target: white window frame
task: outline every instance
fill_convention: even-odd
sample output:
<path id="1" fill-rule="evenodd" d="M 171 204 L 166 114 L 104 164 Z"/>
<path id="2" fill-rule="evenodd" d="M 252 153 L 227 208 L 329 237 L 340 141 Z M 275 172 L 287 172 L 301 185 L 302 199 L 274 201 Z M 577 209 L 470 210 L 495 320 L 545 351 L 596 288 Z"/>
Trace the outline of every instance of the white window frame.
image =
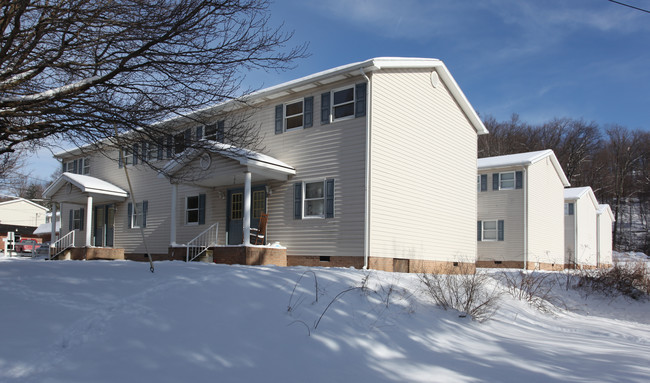
<path id="1" fill-rule="evenodd" d="M 90 174 L 90 160 L 88 157 L 84 157 L 86 158 L 81 159 L 82 166 L 79 174 L 85 175 Z"/>
<path id="2" fill-rule="evenodd" d="M 186 196 L 185 201 L 185 225 L 191 225 L 189 226 L 199 225 L 200 217 L 200 198 L 199 194 L 194 195 Z M 188 205 L 189 199 L 192 198 L 196 198 L 196 208 L 194 208 L 190 209 Z M 191 211 L 196 211 L 196 222 L 190 222 L 189 219 L 189 212 Z"/>
<path id="3" fill-rule="evenodd" d="M 66 172 L 73 173 L 74 173 L 74 160 L 70 161 L 67 161 L 66 164 Z"/>
<path id="4" fill-rule="evenodd" d="M 330 92 L 330 118 L 332 122 L 338 121 L 342 121 L 355 118 L 356 108 L 356 87 L 353 83 L 353 85 L 346 86 L 334 89 Z M 352 101 L 347 102 L 335 105 L 334 102 L 334 94 L 341 91 L 351 89 L 353 96 Z M 335 108 L 346 105 L 352 103 L 352 114 L 350 115 L 338 118 L 335 118 Z"/>
<path id="5" fill-rule="evenodd" d="M 477 175 L 477 192 L 480 193 L 481 191 L 481 175 Z"/>
<path id="6" fill-rule="evenodd" d="M 81 221 L 83 218 L 81 214 L 81 209 L 77 209 L 73 210 L 73 216 L 72 223 L 73 221 L 72 230 L 81 230 Z"/>
<path id="7" fill-rule="evenodd" d="M 327 189 L 326 179 L 318 179 L 312 180 L 303 181 L 302 186 L 302 202 L 301 200 L 302 208 L 302 219 L 324 219 L 326 216 L 326 205 L 327 201 L 326 200 Z M 315 184 L 320 182 L 322 185 L 322 197 L 316 198 L 307 198 L 306 196 L 307 184 Z M 308 215 L 307 212 L 307 205 L 306 207 L 308 201 L 316 201 L 318 200 L 322 200 L 323 206 L 322 210 L 322 214 L 315 215 L 317 214 Z"/>
<path id="8" fill-rule="evenodd" d="M 304 113 L 305 111 L 304 98 L 301 99 L 298 99 L 287 102 L 283 104 L 284 112 L 283 123 L 285 132 L 290 131 L 304 129 Z M 287 110 L 287 106 L 300 103 L 302 107 L 301 112 L 296 114 L 288 115 Z M 300 126 L 298 126 L 291 128 L 288 127 L 288 119 L 297 117 L 301 115 L 301 122 Z"/>
<path id="9" fill-rule="evenodd" d="M 574 214 L 570 214 L 569 205 L 574 204 L 573 202 L 565 202 L 564 205 L 564 215 L 566 216 L 575 215 L 575 204 L 574 207 Z"/>
<path id="10" fill-rule="evenodd" d="M 494 242 L 498 241 L 498 220 L 483 220 L 481 224 L 481 240 L 487 242 Z M 486 239 L 485 235 L 486 231 L 485 224 L 489 222 L 490 223 L 494 223 L 494 229 L 489 229 L 489 231 L 493 231 L 494 233 L 494 238 L 488 238 Z"/>
<path id="11" fill-rule="evenodd" d="M 131 213 L 131 228 L 140 228 L 144 214 L 143 212 L 144 206 L 143 202 L 137 202 L 134 206 L 133 210 Z M 138 224 L 138 217 L 140 217 L 140 221 Z"/>
<path id="12" fill-rule="evenodd" d="M 515 190 L 516 186 L 516 172 L 514 171 L 511 171 L 507 172 L 503 172 L 499 173 L 499 190 Z M 510 182 L 510 180 L 504 180 L 503 181 L 502 176 L 506 174 L 512 174 L 512 187 L 503 187 L 503 182 Z"/>

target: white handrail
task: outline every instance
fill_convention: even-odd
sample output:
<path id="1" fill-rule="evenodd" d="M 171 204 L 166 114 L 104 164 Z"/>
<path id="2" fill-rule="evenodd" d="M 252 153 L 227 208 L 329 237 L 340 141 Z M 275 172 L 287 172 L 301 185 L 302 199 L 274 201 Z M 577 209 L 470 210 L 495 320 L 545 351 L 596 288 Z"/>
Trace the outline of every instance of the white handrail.
<path id="1" fill-rule="evenodd" d="M 58 255 L 67 249 L 74 246 L 75 240 L 75 235 L 76 229 L 67 234 L 62 237 L 51 245 L 50 254 L 50 260 Z M 52 254 L 52 247 L 54 250 L 54 254 Z"/>
<path id="2" fill-rule="evenodd" d="M 205 252 L 211 247 L 216 246 L 217 242 L 218 230 L 218 222 L 208 228 L 193 239 L 187 243 L 186 262 L 190 262 Z"/>

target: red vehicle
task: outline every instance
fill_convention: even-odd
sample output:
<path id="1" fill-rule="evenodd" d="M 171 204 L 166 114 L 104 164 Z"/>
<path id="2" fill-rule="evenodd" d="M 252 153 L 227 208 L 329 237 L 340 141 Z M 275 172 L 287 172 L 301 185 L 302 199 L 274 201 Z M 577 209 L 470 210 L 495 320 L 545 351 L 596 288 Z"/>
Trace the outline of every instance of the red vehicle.
<path id="1" fill-rule="evenodd" d="M 21 239 L 21 241 L 20 242 L 15 244 L 15 251 L 18 252 L 32 252 L 35 250 L 37 243 L 35 240 L 31 239 Z"/>

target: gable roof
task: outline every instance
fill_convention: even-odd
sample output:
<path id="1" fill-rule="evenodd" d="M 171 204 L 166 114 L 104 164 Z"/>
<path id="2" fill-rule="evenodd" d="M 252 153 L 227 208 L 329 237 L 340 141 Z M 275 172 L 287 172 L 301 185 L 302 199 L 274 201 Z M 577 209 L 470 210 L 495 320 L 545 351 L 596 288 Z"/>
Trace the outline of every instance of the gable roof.
<path id="1" fill-rule="evenodd" d="M 34 207 L 41 209 L 45 211 L 49 211 L 49 209 L 48 208 L 23 198 L 18 198 L 4 202 L 0 202 L 0 207 L 5 206 L 12 204 L 21 202 L 30 204 Z"/>
<path id="2" fill-rule="evenodd" d="M 303 77 L 276 85 L 245 95 L 237 99 L 210 106 L 178 116 L 157 122 L 156 124 L 172 124 L 185 118 L 212 113 L 230 108 L 236 108 L 242 105 L 242 101 L 251 104 L 269 101 L 295 93 L 332 83 L 355 76 L 366 74 L 383 69 L 403 68 L 408 69 L 430 69 L 435 70 L 439 77 L 451 94 L 478 134 L 487 134 L 488 132 L 480 118 L 443 62 L 439 59 L 427 58 L 399 57 L 378 57 L 364 61 L 352 63 L 322 71 Z M 77 154 L 78 148 L 57 152 L 54 157 L 62 157 L 68 154 Z M 90 144 L 83 147 L 88 147 L 94 144 Z"/>
<path id="3" fill-rule="evenodd" d="M 162 169 L 162 174 L 174 174 L 195 159 L 201 154 L 207 151 L 211 153 L 215 153 L 239 162 L 241 165 L 256 168 L 262 170 L 267 170 L 286 175 L 295 175 L 295 168 L 271 156 L 251 150 L 239 148 L 228 144 L 207 141 L 211 143 L 209 150 L 204 150 L 193 148 L 189 148 L 177 159 L 170 160 Z"/>
<path id="4" fill-rule="evenodd" d="M 588 196 L 593 205 L 596 210 L 598 211 L 599 205 L 595 196 L 591 188 L 592 187 L 580 187 L 568 188 L 564 190 L 564 200 L 578 200 L 586 196 Z"/>
<path id="5" fill-rule="evenodd" d="M 494 169 L 518 166 L 527 167 L 544 159 L 549 158 L 562 182 L 565 187 L 570 186 L 569 182 L 561 167 L 561 166 L 554 153 L 550 148 L 546 150 L 521 153 L 483 158 L 477 159 L 477 166 L 478 170 Z"/>
<path id="6" fill-rule="evenodd" d="M 601 215 L 606 212 L 607 212 L 612 222 L 615 221 L 615 217 L 614 217 L 613 213 L 609 204 L 599 204 L 598 206 L 597 215 Z"/>
<path id="7" fill-rule="evenodd" d="M 83 175 L 65 172 L 51 185 L 43 193 L 44 198 L 50 198 L 62 187 L 67 183 L 74 185 L 80 189 L 83 193 L 91 193 L 112 196 L 122 197 L 126 198 L 129 194 L 122 189 L 110 183 L 94 177 Z"/>

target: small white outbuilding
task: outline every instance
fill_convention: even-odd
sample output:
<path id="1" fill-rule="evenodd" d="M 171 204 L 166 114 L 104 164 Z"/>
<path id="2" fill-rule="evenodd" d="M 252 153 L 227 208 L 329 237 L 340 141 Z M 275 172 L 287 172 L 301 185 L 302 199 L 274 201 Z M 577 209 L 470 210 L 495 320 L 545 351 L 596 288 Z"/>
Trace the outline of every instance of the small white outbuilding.
<path id="1" fill-rule="evenodd" d="M 565 255 L 566 263 L 569 267 L 584 268 L 595 268 L 598 264 L 598 246 L 597 213 L 599 205 L 591 187 L 577 187 L 565 189 L 564 193 L 565 205 L 564 203 L 565 219 Z"/>
<path id="2" fill-rule="evenodd" d="M 598 267 L 609 267 L 613 264 L 612 257 L 612 225 L 615 219 L 609 204 L 600 204 L 597 213 L 597 255 L 598 253 L 597 263 Z"/>

